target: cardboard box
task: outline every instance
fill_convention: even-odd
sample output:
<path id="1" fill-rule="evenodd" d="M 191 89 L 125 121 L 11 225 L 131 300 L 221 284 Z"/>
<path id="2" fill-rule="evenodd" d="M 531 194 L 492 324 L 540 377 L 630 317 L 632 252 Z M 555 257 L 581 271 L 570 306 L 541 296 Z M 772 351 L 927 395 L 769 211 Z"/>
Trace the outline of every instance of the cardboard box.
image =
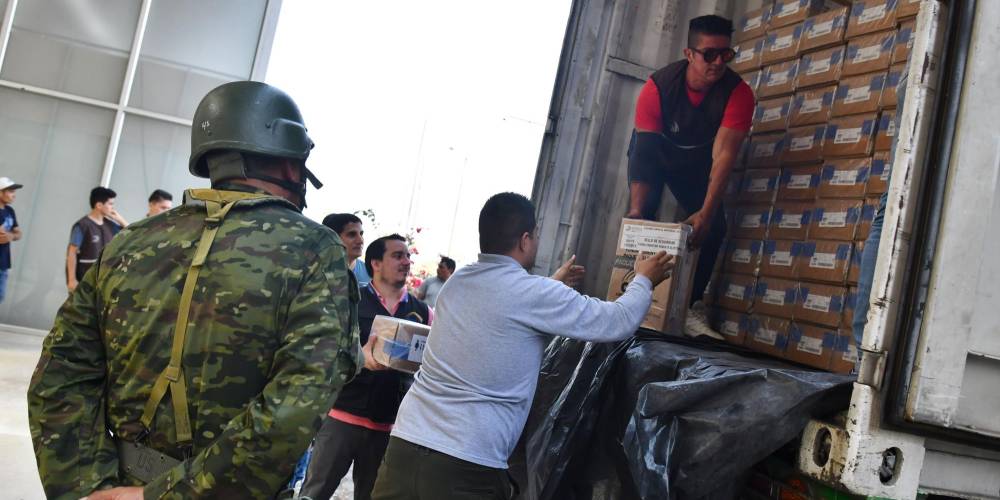
<path id="1" fill-rule="evenodd" d="M 860 273 L 860 265 L 865 243 L 864 241 L 857 241 L 851 255 L 851 261 L 848 273 L 847 282 L 850 284 L 857 285 Z"/>
<path id="2" fill-rule="evenodd" d="M 784 355 L 785 359 L 823 370 L 828 368 L 834 352 L 838 336 L 838 330 L 830 328 L 811 325 L 799 322 L 792 322 L 789 331 L 789 341 Z"/>
<path id="3" fill-rule="evenodd" d="M 896 10 L 897 0 L 855 0 L 851 8 L 846 37 L 850 38 L 894 28 L 896 24 Z"/>
<path id="4" fill-rule="evenodd" d="M 815 49 L 842 43 L 845 39 L 845 33 L 848 20 L 848 8 L 844 6 L 835 8 L 808 18 L 803 22 L 803 31 L 799 44 L 800 53 Z"/>
<path id="5" fill-rule="evenodd" d="M 749 156 L 750 144 L 750 137 L 748 136 L 743 139 L 740 148 L 737 158 L 736 163 L 734 166 L 734 171 L 740 171 L 746 168 L 746 164 L 748 160 Z"/>
<path id="6" fill-rule="evenodd" d="M 770 20 L 770 27 L 773 28 L 791 25 L 805 21 L 808 17 L 816 14 L 822 11 L 825 5 L 825 0 L 775 0 Z"/>
<path id="7" fill-rule="evenodd" d="M 891 109 L 881 111 L 876 130 L 874 149 L 876 151 L 890 151 L 896 135 L 896 110 Z"/>
<path id="8" fill-rule="evenodd" d="M 653 291 L 652 303 L 641 326 L 664 333 L 682 335 L 688 309 L 697 254 L 688 252 L 687 242 L 691 232 L 691 226 L 684 224 L 666 223 L 625 218 L 622 223 L 607 296 L 608 300 L 615 300 L 624 294 L 626 288 L 635 276 L 635 262 L 637 258 L 663 251 L 674 256 L 675 265 L 670 277 L 659 284 Z"/>
<path id="9" fill-rule="evenodd" d="M 829 369 L 832 372 L 846 374 L 851 373 L 855 368 L 858 358 L 858 351 L 854 341 L 850 328 L 840 329 Z"/>
<path id="10" fill-rule="evenodd" d="M 748 321 L 748 326 L 746 346 L 756 351 L 778 357 L 783 356 L 788 340 L 788 334 L 791 322 L 787 319 L 777 318 L 754 314 Z"/>
<path id="11" fill-rule="evenodd" d="M 834 241 L 810 240 L 801 244 L 796 268 L 799 280 L 813 281 L 836 284 L 845 284 L 851 260 L 852 241 Z"/>
<path id="12" fill-rule="evenodd" d="M 719 286 L 717 291 L 716 300 L 719 305 L 729 310 L 741 312 L 749 312 L 753 299 L 754 288 L 756 279 L 752 276 L 748 275 L 730 274 L 723 274 L 720 278 Z"/>
<path id="13" fill-rule="evenodd" d="M 857 229 L 854 238 L 857 241 L 863 241 L 867 240 L 879 202 L 878 198 L 868 198 L 864 200 Z"/>
<path id="14" fill-rule="evenodd" d="M 798 291 L 798 281 L 764 276 L 759 276 L 755 288 L 753 311 L 757 313 L 785 318 L 792 319 Z"/>
<path id="15" fill-rule="evenodd" d="M 843 78 L 839 83 L 832 108 L 831 116 L 836 117 L 864 113 L 876 112 L 879 108 L 880 101 L 886 81 L 886 71 L 866 74 Z"/>
<path id="16" fill-rule="evenodd" d="M 774 198 L 777 192 L 778 181 L 780 176 L 780 170 L 776 168 L 772 169 L 762 169 L 748 170 L 744 175 L 740 192 L 738 198 L 741 202 L 762 203 L 770 203 Z"/>
<path id="17" fill-rule="evenodd" d="M 801 251 L 801 242 L 785 240 L 763 240 L 763 251 L 760 260 L 760 275 L 774 278 L 795 279 L 797 273 L 796 268 L 797 262 L 796 258 Z"/>
<path id="18" fill-rule="evenodd" d="M 734 41 L 741 42 L 763 36 L 768 26 L 771 14 L 771 5 L 766 3 L 763 7 L 747 11 L 736 25 L 733 36 Z"/>
<path id="19" fill-rule="evenodd" d="M 822 143 L 825 133 L 826 125 L 823 124 L 792 128 L 788 131 L 784 145 L 785 148 L 782 154 L 782 160 L 783 164 L 794 164 L 813 163 L 821 161 L 822 157 Z"/>
<path id="20" fill-rule="evenodd" d="M 829 119 L 833 101 L 836 91 L 836 85 L 832 85 L 813 89 L 797 91 L 792 100 L 792 106 L 789 118 L 789 127 L 795 127 L 827 123 Z"/>
<path id="21" fill-rule="evenodd" d="M 844 306 L 844 312 L 842 321 L 842 325 L 846 328 L 852 328 L 858 294 L 858 290 L 857 286 L 849 286 Z"/>
<path id="22" fill-rule="evenodd" d="M 787 167 L 782 170 L 782 174 L 779 180 L 779 187 L 777 199 L 781 201 L 798 200 L 803 200 L 810 201 L 816 198 L 820 177 L 821 165 L 812 165 L 814 166 L 794 167 Z"/>
<path id="23" fill-rule="evenodd" d="M 872 153 L 874 144 L 874 132 L 878 114 L 870 113 L 835 118 L 831 119 L 827 127 L 823 145 L 823 158 L 868 156 Z"/>
<path id="24" fill-rule="evenodd" d="M 743 172 L 732 172 L 729 176 L 726 189 L 724 193 L 724 202 L 734 202 L 736 201 L 742 186 Z"/>
<path id="25" fill-rule="evenodd" d="M 375 336 L 374 346 L 372 352 L 373 359 L 380 364 L 395 370 L 412 374 L 418 370 L 421 364 L 424 350 L 430 330 L 429 326 L 415 322 L 388 316 L 377 315 L 373 321 L 370 334 Z"/>
<path id="26" fill-rule="evenodd" d="M 805 282 L 800 282 L 798 288 L 798 299 L 793 313 L 794 319 L 836 328 L 840 326 L 842 320 L 843 308 L 846 297 L 846 288 L 842 286 L 821 284 Z"/>
<path id="27" fill-rule="evenodd" d="M 723 270 L 727 273 L 736 273 L 741 274 L 756 275 L 760 262 L 762 247 L 762 242 L 757 240 L 731 239 L 728 243 L 724 257 Z"/>
<path id="28" fill-rule="evenodd" d="M 885 70 L 889 67 L 892 56 L 892 51 L 895 38 L 895 31 L 888 31 L 863 36 L 848 40 L 842 73 L 845 77 Z"/>
<path id="29" fill-rule="evenodd" d="M 838 240 L 845 241 L 853 240 L 858 225 L 860 221 L 862 208 L 864 204 L 863 199 L 819 199 L 815 203 L 809 222 L 808 239 Z"/>
<path id="30" fill-rule="evenodd" d="M 897 8 L 897 20 L 901 20 L 905 18 L 914 17 L 918 15 L 921 2 L 921 0 L 899 0 Z"/>
<path id="31" fill-rule="evenodd" d="M 729 65 L 732 70 L 741 73 L 755 70 L 761 67 L 761 56 L 763 51 L 764 37 L 752 39 L 743 41 L 733 47 L 736 52 L 736 55 Z"/>
<path id="32" fill-rule="evenodd" d="M 711 316 L 712 320 L 711 326 L 717 331 L 722 334 L 726 342 L 736 345 L 744 345 L 747 333 L 749 318 L 747 314 L 720 308 L 716 308 Z"/>
<path id="33" fill-rule="evenodd" d="M 767 65 L 796 58 L 799 50 L 798 47 L 802 31 L 802 24 L 793 25 L 774 29 L 769 29 L 764 38 L 764 43 L 763 52 L 761 58 L 761 65 Z"/>
<path id="34" fill-rule="evenodd" d="M 852 159 L 831 159 L 825 161 L 821 171 L 821 178 L 818 190 L 818 197 L 823 198 L 860 198 L 864 196 L 871 166 L 871 158 L 856 158 Z"/>
<path id="35" fill-rule="evenodd" d="M 751 205 L 739 207 L 736 212 L 735 221 L 733 225 L 733 233 L 734 238 L 755 239 L 761 240 L 766 236 L 771 209 L 769 205 L 765 204 Z"/>
<path id="36" fill-rule="evenodd" d="M 774 204 L 768 229 L 768 239 L 801 240 L 806 239 L 812 216 L 812 204 L 800 202 L 779 202 Z"/>
<path id="37" fill-rule="evenodd" d="M 914 39 L 915 20 L 909 20 L 900 23 L 895 40 L 890 64 L 905 63 L 909 58 Z"/>
<path id="38" fill-rule="evenodd" d="M 741 78 L 746 82 L 756 96 L 761 79 L 762 73 L 759 69 L 752 71 L 740 74 Z"/>
<path id="39" fill-rule="evenodd" d="M 898 105 L 898 87 L 901 82 L 903 74 L 906 70 L 906 64 L 900 64 L 890 67 L 884 89 L 880 101 L 880 108 L 896 108 Z"/>
<path id="40" fill-rule="evenodd" d="M 786 96 L 777 98 L 760 100 L 757 104 L 754 112 L 753 121 L 753 132 L 756 133 L 785 130 L 790 112 L 792 96 Z"/>
<path id="41" fill-rule="evenodd" d="M 838 82 L 841 78 L 845 52 L 846 48 L 843 44 L 828 48 L 803 54 L 800 59 L 799 69 L 796 82 L 796 89 L 829 84 Z"/>
<path id="42" fill-rule="evenodd" d="M 786 132 L 771 132 L 773 133 L 756 134 L 751 137 L 749 156 L 747 162 L 748 168 L 761 168 L 778 167 L 781 162 L 781 155 L 784 148 Z"/>
<path id="43" fill-rule="evenodd" d="M 758 98 L 765 98 L 791 94 L 794 90 L 799 60 L 794 59 L 792 60 L 770 65 L 764 67 L 761 85 L 758 91 Z"/>
<path id="44" fill-rule="evenodd" d="M 869 195 L 877 195 L 887 192 L 891 172 L 890 151 L 877 151 L 872 158 L 871 169 L 866 194 Z"/>

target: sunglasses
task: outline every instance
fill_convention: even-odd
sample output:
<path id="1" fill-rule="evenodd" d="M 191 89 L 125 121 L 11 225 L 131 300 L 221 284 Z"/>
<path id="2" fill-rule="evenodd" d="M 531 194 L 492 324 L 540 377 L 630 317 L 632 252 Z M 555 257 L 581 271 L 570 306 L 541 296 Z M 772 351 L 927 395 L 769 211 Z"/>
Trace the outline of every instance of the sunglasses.
<path id="1" fill-rule="evenodd" d="M 716 59 L 720 57 L 724 63 L 727 63 L 734 59 L 736 52 L 733 48 L 715 48 L 699 49 L 690 47 L 691 50 L 702 55 L 703 59 L 708 63 L 713 63 Z"/>

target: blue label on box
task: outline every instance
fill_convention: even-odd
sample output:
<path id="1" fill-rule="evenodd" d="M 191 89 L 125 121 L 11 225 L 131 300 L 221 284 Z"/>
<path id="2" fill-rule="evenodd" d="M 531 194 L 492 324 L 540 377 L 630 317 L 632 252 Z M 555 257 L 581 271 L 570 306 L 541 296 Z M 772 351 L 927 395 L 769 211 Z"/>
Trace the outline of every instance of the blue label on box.
<path id="1" fill-rule="evenodd" d="M 870 90 L 881 90 L 885 82 L 885 75 L 879 75 L 872 76 L 871 81 L 869 86 Z"/>
<path id="2" fill-rule="evenodd" d="M 751 254 L 756 255 L 760 253 L 761 247 L 761 242 L 756 240 L 755 240 L 753 241 L 752 241 L 750 246 Z"/>
<path id="3" fill-rule="evenodd" d="M 836 252 L 836 260 L 847 260 L 850 250 L 850 244 L 845 243 L 838 245 Z"/>

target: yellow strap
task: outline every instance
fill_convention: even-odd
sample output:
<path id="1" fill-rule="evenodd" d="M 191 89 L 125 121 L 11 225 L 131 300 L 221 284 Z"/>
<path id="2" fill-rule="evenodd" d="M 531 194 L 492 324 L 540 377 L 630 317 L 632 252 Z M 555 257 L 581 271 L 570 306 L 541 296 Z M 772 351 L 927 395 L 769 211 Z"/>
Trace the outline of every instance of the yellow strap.
<path id="1" fill-rule="evenodd" d="M 185 379 L 181 365 L 191 303 L 199 273 L 206 259 L 219 228 L 228 213 L 239 201 L 266 198 L 261 194 L 202 189 L 189 191 L 190 196 L 205 202 L 207 211 L 206 224 L 185 280 L 179 304 L 172 345 L 170 361 L 156 381 L 144 409 L 141 421 L 146 430 L 150 430 L 156 410 L 169 388 L 171 395 L 178 445 L 192 441 L 192 433 L 186 395 Z"/>

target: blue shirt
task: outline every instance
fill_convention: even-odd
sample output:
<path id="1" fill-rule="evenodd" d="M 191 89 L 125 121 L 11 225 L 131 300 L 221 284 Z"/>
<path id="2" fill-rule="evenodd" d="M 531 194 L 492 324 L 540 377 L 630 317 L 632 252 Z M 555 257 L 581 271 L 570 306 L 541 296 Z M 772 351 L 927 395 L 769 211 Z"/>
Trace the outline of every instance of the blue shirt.
<path id="1" fill-rule="evenodd" d="M 358 282 L 359 288 L 368 285 L 371 281 L 371 277 L 368 275 L 364 261 L 360 259 L 357 259 L 353 268 L 353 272 Z"/>
<path id="2" fill-rule="evenodd" d="M 0 225 L 6 233 L 10 233 L 12 229 L 18 227 L 15 211 L 11 206 L 7 205 L 0 209 Z M 0 244 L 0 270 L 6 270 L 11 268 L 11 260 L 10 243 Z"/>

